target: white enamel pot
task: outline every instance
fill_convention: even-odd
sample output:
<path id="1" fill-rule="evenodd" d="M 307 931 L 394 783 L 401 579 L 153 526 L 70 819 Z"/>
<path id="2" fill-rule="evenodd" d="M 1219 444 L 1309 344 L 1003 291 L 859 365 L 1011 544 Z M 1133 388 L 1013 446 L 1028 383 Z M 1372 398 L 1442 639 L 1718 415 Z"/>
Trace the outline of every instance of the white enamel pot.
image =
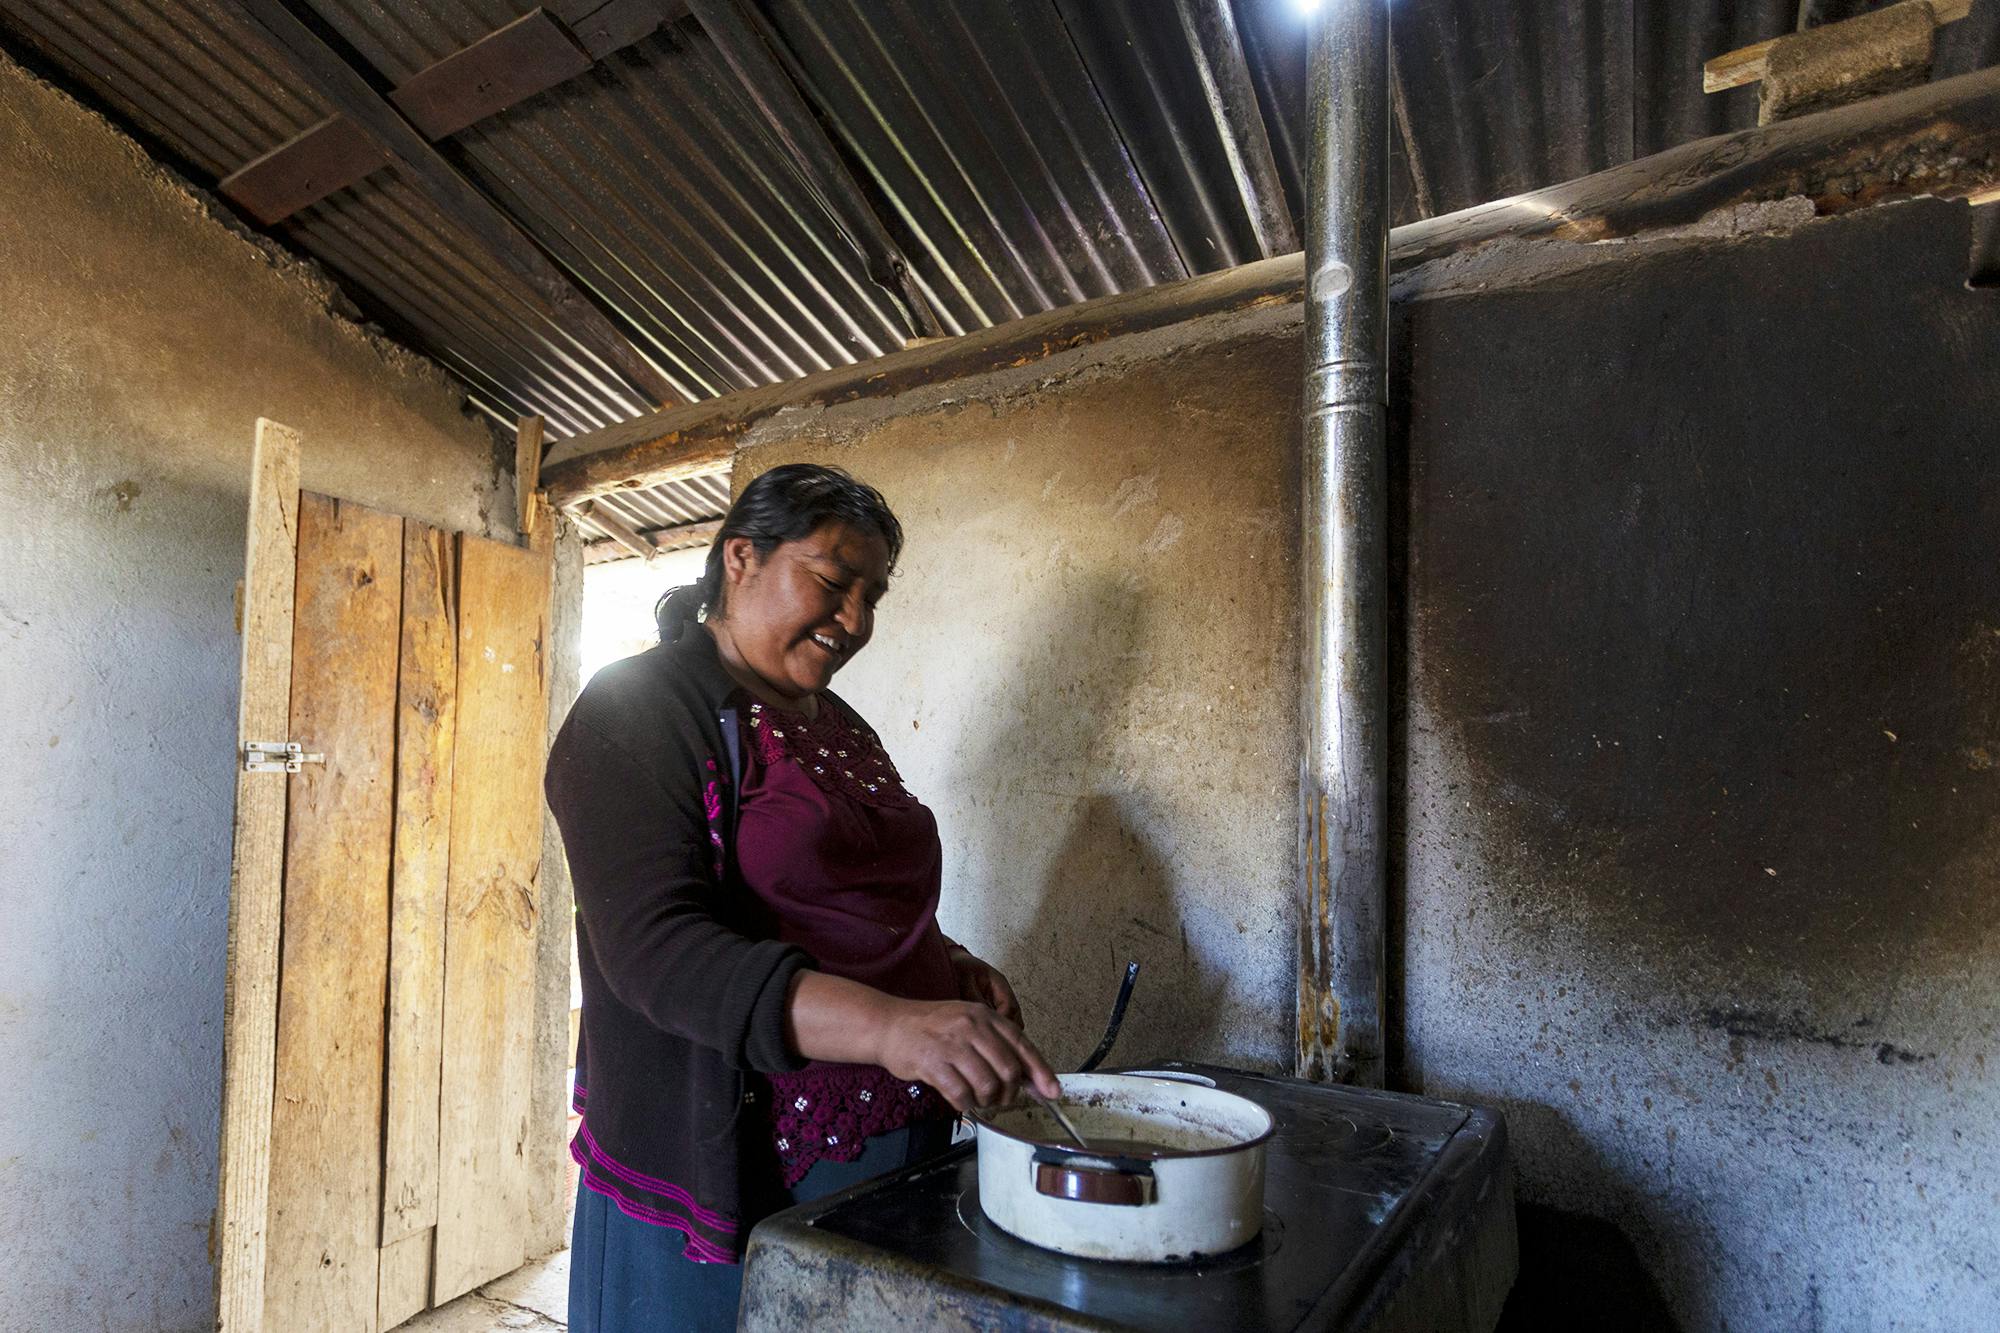
<path id="1" fill-rule="evenodd" d="M 1033 1103 L 972 1113 L 977 1141 L 979 1196 L 982 1209 L 996 1226 L 1029 1243 L 1084 1258 L 1146 1262 L 1176 1262 L 1233 1251 L 1258 1237 L 1263 1223 L 1265 1144 L 1275 1131 L 1272 1116 L 1261 1106 L 1188 1074 L 1061 1075 L 1061 1107 L 1086 1139 L 1139 1140 L 1158 1147 L 1142 1155 L 1096 1155 L 1079 1150 L 1044 1107 Z"/>

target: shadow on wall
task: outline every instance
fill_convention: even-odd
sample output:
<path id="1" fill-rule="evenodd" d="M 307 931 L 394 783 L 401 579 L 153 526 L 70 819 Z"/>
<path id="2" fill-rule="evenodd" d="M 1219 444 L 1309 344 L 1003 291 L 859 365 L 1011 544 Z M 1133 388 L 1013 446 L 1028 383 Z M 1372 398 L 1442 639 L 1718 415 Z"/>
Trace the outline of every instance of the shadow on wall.
<path id="1" fill-rule="evenodd" d="M 960 810 L 973 846 L 987 848 L 987 862 L 973 876 L 974 891 L 1032 899 L 1033 909 L 988 915 L 1009 921 L 993 961 L 1015 982 L 1038 1043 L 1059 1069 L 1072 1068 L 1095 1048 L 1127 960 L 1139 959 L 1143 971 L 1111 1064 L 1214 1053 L 1227 978 L 1195 958 L 1178 900 L 1165 820 L 1155 815 L 1142 772 L 1134 772 L 1123 757 L 1123 734 L 1151 725 L 1136 685 L 1149 665 L 1146 598 L 1136 581 L 1099 573 L 1037 600 L 1042 612 L 1025 624 L 1021 651 L 994 677 L 992 717 L 1001 718 L 952 784 L 958 791 L 986 793 Z"/>

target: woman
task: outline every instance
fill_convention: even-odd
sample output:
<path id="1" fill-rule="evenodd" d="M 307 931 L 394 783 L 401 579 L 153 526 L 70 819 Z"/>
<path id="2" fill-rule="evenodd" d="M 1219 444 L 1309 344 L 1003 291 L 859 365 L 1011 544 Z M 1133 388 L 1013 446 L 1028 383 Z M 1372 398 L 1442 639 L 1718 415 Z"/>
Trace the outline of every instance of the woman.
<path id="1" fill-rule="evenodd" d="M 1003 975 L 942 935 L 936 921 L 942 851 L 932 813 L 907 793 L 874 732 L 826 686 L 867 643 L 903 537 L 880 493 L 836 469 L 792 464 L 760 475 L 734 504 L 709 553 L 703 580 L 661 599 L 659 647 L 603 669 L 581 694 L 551 749 L 546 784 L 574 881 L 583 1011 L 575 1096 L 583 1121 L 571 1149 L 582 1170 L 571 1259 L 571 1328 L 579 1333 L 734 1326 L 746 1233 L 762 1215 L 914 1161 L 947 1143 L 953 1110 L 1011 1100 L 1024 1084 L 1056 1096 L 1055 1076 L 1021 1030 L 1017 1000 Z"/>

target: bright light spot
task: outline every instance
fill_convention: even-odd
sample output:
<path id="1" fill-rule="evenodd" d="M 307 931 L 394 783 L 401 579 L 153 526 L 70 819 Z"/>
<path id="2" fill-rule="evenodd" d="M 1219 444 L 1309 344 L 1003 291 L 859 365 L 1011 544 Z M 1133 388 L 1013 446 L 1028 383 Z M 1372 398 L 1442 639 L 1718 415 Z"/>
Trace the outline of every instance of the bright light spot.
<path id="1" fill-rule="evenodd" d="M 1302 17 L 1310 17 L 1317 13 L 1321 6 L 1322 0 L 1291 0 L 1292 5 L 1297 14 Z"/>

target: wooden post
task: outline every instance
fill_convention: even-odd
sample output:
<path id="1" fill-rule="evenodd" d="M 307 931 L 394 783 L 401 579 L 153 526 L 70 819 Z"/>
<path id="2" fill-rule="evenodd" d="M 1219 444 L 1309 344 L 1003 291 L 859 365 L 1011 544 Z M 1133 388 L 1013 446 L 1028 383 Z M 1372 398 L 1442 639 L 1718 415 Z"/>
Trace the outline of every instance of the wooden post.
<path id="1" fill-rule="evenodd" d="M 243 604 L 238 749 L 231 761 L 236 770 L 236 797 L 223 1024 L 223 1083 L 217 1219 L 214 1233 L 219 1333 L 254 1333 L 262 1327 L 282 883 L 288 780 L 284 773 L 245 773 L 241 745 L 253 741 L 282 741 L 288 738 L 301 439 L 295 430 L 260 418 L 253 451 Z"/>
<path id="2" fill-rule="evenodd" d="M 536 498 L 539 493 L 539 478 L 545 422 L 541 416 L 522 417 L 517 426 L 515 465 L 517 498 L 517 525 L 525 546 L 533 535 L 536 518 Z"/>

